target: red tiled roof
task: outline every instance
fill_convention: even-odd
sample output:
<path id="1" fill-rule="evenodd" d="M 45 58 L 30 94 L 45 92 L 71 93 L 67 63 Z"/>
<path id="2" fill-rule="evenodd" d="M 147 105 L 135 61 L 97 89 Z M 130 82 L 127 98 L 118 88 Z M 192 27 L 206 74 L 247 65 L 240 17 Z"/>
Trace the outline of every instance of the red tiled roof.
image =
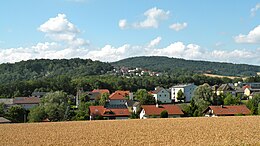
<path id="1" fill-rule="evenodd" d="M 205 112 L 209 109 L 213 110 L 213 113 L 217 115 L 229 115 L 242 114 L 247 115 L 251 113 L 249 109 L 244 105 L 238 105 L 234 106 L 210 106 L 203 112 Z"/>
<path id="2" fill-rule="evenodd" d="M 114 117 L 119 116 L 117 117 L 124 116 L 130 116 L 130 114 L 127 108 L 123 109 L 108 109 L 103 106 L 89 106 L 90 111 L 90 115 L 99 115 L 107 117 Z"/>
<path id="3" fill-rule="evenodd" d="M 159 105 L 159 107 L 157 107 L 154 105 L 142 105 L 144 106 L 140 106 L 145 110 L 145 114 L 148 115 L 160 115 L 162 111 L 166 110 L 167 111 L 169 115 L 182 115 L 184 114 L 179 106 L 175 105 Z"/>
<path id="4" fill-rule="evenodd" d="M 118 90 L 114 92 L 120 94 L 121 94 L 125 96 L 129 96 L 130 92 L 131 91 L 126 91 Z"/>
<path id="5" fill-rule="evenodd" d="M 250 90 L 251 86 L 247 85 L 243 86 L 244 91 L 246 88 L 249 88 Z"/>
<path id="6" fill-rule="evenodd" d="M 14 100 L 14 104 L 39 104 L 40 102 L 40 98 L 38 97 L 15 97 Z"/>
<path id="7" fill-rule="evenodd" d="M 128 91 L 118 91 L 120 90 L 116 91 L 109 96 L 109 99 L 112 100 L 122 100 L 127 99 L 124 97 L 129 96 L 130 92 Z"/>
<path id="8" fill-rule="evenodd" d="M 95 89 L 91 92 L 99 92 L 101 94 L 107 93 L 110 94 L 110 91 L 107 89 Z"/>

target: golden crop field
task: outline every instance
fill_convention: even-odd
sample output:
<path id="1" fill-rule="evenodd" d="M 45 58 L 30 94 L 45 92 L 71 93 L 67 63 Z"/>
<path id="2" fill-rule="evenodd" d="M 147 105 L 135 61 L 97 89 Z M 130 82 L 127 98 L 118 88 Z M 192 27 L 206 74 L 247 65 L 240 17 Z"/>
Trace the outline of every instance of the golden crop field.
<path id="1" fill-rule="evenodd" d="M 161 146 L 170 145 L 260 145 L 260 116 L 249 116 L 245 117 L 238 117 L 198 118 L 154 119 L 141 120 L 105 121 L 92 121 L 70 122 L 44 123 L 14 124 L 0 124 L 0 145 L 6 146 L 13 145 L 17 146 L 34 145 L 84 145 L 88 146 L 97 145 L 163 145 Z"/>

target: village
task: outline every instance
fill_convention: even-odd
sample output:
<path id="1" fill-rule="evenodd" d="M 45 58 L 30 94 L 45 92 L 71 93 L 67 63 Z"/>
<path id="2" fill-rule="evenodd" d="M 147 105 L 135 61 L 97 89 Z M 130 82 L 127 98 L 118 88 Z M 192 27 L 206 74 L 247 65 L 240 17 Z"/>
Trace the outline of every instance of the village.
<path id="1" fill-rule="evenodd" d="M 208 84 L 197 86 L 192 83 L 175 85 L 168 89 L 161 87 L 157 87 L 152 91 L 146 91 L 145 89 L 141 89 L 134 93 L 127 91 L 117 90 L 112 93 L 107 89 L 95 89 L 91 91 L 85 91 L 82 89 L 78 89 L 77 95 L 68 97 L 73 101 L 71 106 L 73 110 L 77 110 L 82 102 L 86 103 L 90 103 L 88 107 L 87 120 L 102 120 L 140 118 L 140 119 L 155 118 L 165 118 L 188 117 L 187 112 L 184 108 L 190 107 L 193 103 L 194 99 L 194 92 L 205 85 L 210 87 L 212 94 L 211 98 L 217 98 L 215 99 L 210 99 L 213 101 L 219 99 L 220 96 L 228 95 L 234 99 L 239 99 L 239 101 L 234 103 L 234 102 L 225 103 L 216 101 L 215 104 L 210 104 L 202 110 L 202 115 L 196 115 L 198 116 L 215 117 L 222 116 L 249 115 L 253 114 L 251 109 L 248 108 L 245 103 L 249 100 L 254 98 L 256 95 L 260 95 L 260 82 L 246 83 L 238 82 L 240 83 L 234 83 L 210 86 Z M 0 103 L 4 104 L 5 112 L 12 106 L 19 105 L 23 108 L 28 111 L 36 106 L 39 106 L 42 98 L 49 93 L 45 92 L 33 92 L 30 97 L 16 97 L 8 99 L 1 98 Z M 1 123 L 6 123 L 13 122 L 1 116 Z M 50 121 L 47 117 L 43 122 Z"/>

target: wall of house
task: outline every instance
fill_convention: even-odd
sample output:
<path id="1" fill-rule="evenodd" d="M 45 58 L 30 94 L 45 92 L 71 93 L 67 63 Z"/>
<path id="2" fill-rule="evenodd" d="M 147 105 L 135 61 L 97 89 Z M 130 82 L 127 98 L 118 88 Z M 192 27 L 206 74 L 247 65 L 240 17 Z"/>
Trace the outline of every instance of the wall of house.
<path id="1" fill-rule="evenodd" d="M 21 105 L 24 109 L 28 110 L 38 105 L 39 104 L 18 104 Z"/>
<path id="2" fill-rule="evenodd" d="M 182 87 L 176 87 L 171 89 L 171 99 L 176 102 L 178 102 L 177 95 L 178 91 L 181 90 L 182 90 L 182 91 L 184 94 L 185 98 L 185 102 L 190 102 L 193 95 L 193 93 L 196 87 L 196 85 L 192 84 Z"/>
<path id="3" fill-rule="evenodd" d="M 244 94 L 247 96 L 250 96 L 251 92 L 249 88 L 247 88 L 244 90 Z"/>
<path id="4" fill-rule="evenodd" d="M 145 115 L 145 110 L 143 108 L 142 111 L 141 111 L 139 116 L 141 120 L 142 119 L 147 119 L 147 117 Z"/>
<path id="5" fill-rule="evenodd" d="M 111 100 L 110 99 L 109 104 L 114 105 L 120 105 L 125 104 L 126 100 Z"/>
<path id="6" fill-rule="evenodd" d="M 164 89 L 161 90 L 161 91 L 156 94 L 153 94 L 154 97 L 156 101 L 161 101 L 163 103 L 171 103 L 172 101 L 170 97 L 170 93 Z"/>

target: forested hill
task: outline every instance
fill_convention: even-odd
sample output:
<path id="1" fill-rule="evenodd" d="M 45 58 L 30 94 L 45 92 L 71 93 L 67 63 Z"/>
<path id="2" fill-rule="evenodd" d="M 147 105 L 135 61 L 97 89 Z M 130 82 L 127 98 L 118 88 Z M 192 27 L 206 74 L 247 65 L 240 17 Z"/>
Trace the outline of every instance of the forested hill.
<path id="1" fill-rule="evenodd" d="M 188 71 L 196 73 L 209 73 L 221 75 L 243 76 L 256 75 L 257 72 L 260 72 L 260 66 L 258 66 L 242 64 L 222 63 L 218 62 L 198 61 L 188 60 L 173 58 L 158 56 L 151 56 L 147 57 L 141 56 L 143 57 L 136 57 L 124 59 L 119 61 L 115 62 L 112 63 L 113 66 L 122 67 L 122 66 L 127 67 L 138 67 L 146 69 L 153 71 L 162 72 L 168 72 L 173 73 L 176 71 L 180 72 L 181 71 Z"/>
<path id="2" fill-rule="evenodd" d="M 108 71 L 112 70 L 113 68 L 109 63 L 105 63 L 98 61 L 93 61 L 89 59 L 80 59 L 77 58 L 73 59 L 56 59 L 52 60 L 48 59 L 40 59 L 24 61 L 19 62 L 11 64 L 11 63 L 0 64 L 0 83 L 6 83 L 14 81 L 20 81 L 24 80 L 37 79 L 45 77 L 54 77 L 60 75 L 65 75 L 69 77 L 77 77 L 89 75 L 98 75 L 106 73 Z"/>

